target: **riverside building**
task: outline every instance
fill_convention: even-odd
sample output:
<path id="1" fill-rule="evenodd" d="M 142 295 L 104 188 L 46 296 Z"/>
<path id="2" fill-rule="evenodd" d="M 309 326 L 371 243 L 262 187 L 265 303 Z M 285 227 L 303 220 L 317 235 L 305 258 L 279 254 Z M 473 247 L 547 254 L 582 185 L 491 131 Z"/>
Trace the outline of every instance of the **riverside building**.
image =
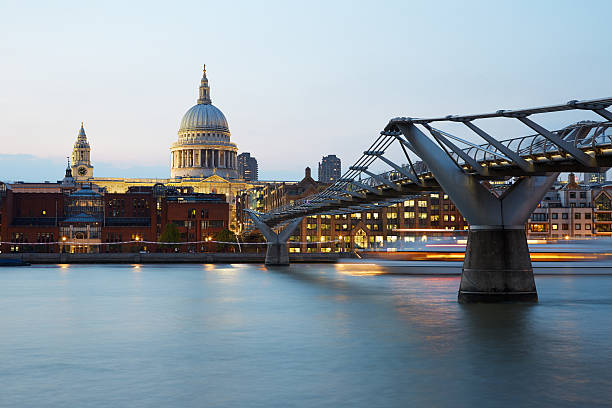
<path id="1" fill-rule="evenodd" d="M 540 204 L 531 215 L 526 226 L 528 239 L 573 239 L 590 238 L 596 234 L 594 226 L 593 205 L 593 190 L 591 186 L 578 184 L 574 174 L 570 174 L 568 183 L 564 185 L 556 183 L 551 191 L 547 192 Z"/>
<path id="2" fill-rule="evenodd" d="M 119 252 L 160 249 L 156 243 L 169 224 L 176 226 L 179 241 L 206 241 L 229 226 L 229 206 L 224 195 L 195 193 L 191 187 L 178 188 L 158 184 L 152 187 L 131 186 L 125 193 L 110 193 L 94 184 L 77 182 L 72 176 L 72 169 L 68 168 L 64 179 L 55 183 L 30 183 L 0 184 L 0 252 L 68 252 L 72 253 Z M 207 250 L 205 243 L 178 246 L 183 251 Z"/>

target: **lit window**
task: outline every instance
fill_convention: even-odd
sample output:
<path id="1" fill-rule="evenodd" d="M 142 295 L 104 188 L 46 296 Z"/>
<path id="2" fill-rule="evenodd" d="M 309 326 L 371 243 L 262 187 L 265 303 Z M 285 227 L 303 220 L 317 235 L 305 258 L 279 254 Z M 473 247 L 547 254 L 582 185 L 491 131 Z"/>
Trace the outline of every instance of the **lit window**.
<path id="1" fill-rule="evenodd" d="M 552 224 L 552 230 L 558 230 L 558 224 Z"/>

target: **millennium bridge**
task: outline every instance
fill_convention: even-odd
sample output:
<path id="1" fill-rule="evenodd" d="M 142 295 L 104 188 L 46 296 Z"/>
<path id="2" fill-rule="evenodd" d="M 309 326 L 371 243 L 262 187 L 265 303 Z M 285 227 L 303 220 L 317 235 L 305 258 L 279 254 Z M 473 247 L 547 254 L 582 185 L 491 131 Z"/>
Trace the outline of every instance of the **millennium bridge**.
<path id="1" fill-rule="evenodd" d="M 612 105 L 612 98 L 572 101 L 565 104 L 518 110 L 499 110 L 493 113 L 427 118 L 400 117 L 391 119 L 371 145 L 341 178 L 321 192 L 264 213 L 246 210 L 255 225 L 267 239 L 266 265 L 289 265 L 288 238 L 304 216 L 324 214 L 347 214 L 389 205 L 422 192 L 442 190 L 448 195 L 469 224 L 468 238 L 458 297 L 460 302 L 537 301 L 537 294 L 525 231 L 526 221 L 561 172 L 602 172 L 612 166 L 612 135 L 606 132 L 612 125 L 612 112 L 606 109 Z M 536 133 L 500 141 L 477 125 L 480 120 L 501 118 L 522 123 Z M 559 130 L 550 130 L 534 121 L 534 117 L 564 111 L 569 111 L 605 120 L 583 120 Z M 438 128 L 442 123 L 457 122 L 486 143 L 477 144 Z M 487 181 L 503 181 L 513 183 L 502 192 L 492 189 Z M 381 173 L 372 171 L 371 167 L 382 163 L 391 170 Z M 400 164 L 390 158 L 392 153 L 401 153 L 406 161 Z"/>

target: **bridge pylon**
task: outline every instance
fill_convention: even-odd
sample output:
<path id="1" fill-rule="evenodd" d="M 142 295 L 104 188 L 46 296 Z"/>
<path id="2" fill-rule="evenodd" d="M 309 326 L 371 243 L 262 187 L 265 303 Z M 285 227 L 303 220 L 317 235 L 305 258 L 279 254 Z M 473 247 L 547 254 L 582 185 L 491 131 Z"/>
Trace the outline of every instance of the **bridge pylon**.
<path id="1" fill-rule="evenodd" d="M 480 180 L 477 176 L 467 173 L 438 146 L 412 123 L 398 123 L 397 126 L 407 139 L 417 154 L 425 163 L 442 188 L 446 192 L 470 225 L 458 297 L 460 303 L 518 301 L 537 302 L 538 297 L 529 252 L 524 225 L 528 218 L 557 178 L 559 173 L 550 173 L 546 175 L 523 176 L 499 196 L 481 184 Z"/>
<path id="2" fill-rule="evenodd" d="M 245 210 L 255 225 L 265 237 L 267 242 L 267 248 L 265 261 L 265 265 L 278 266 L 290 265 L 289 256 L 288 240 L 292 233 L 302 220 L 302 217 L 297 218 L 292 220 L 286 225 L 284 229 L 277 233 L 261 219 L 256 212 L 249 210 Z"/>

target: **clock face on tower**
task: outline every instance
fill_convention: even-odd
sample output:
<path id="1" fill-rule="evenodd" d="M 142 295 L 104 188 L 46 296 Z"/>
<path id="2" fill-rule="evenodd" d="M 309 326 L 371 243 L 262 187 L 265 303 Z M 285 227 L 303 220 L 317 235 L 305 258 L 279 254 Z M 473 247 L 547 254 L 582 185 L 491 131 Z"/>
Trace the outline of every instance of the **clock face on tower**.
<path id="1" fill-rule="evenodd" d="M 79 167 L 78 170 L 78 174 L 82 176 L 85 176 L 87 173 L 87 169 L 84 167 Z"/>

